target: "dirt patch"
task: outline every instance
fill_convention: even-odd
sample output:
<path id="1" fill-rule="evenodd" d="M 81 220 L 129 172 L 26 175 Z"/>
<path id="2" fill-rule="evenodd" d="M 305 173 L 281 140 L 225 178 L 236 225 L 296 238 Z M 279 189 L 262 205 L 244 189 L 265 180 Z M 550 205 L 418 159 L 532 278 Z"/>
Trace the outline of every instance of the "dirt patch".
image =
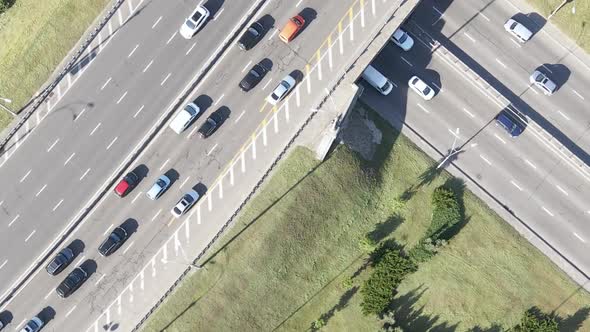
<path id="1" fill-rule="evenodd" d="M 341 132 L 341 143 L 348 145 L 352 149 L 360 153 L 363 158 L 367 160 L 372 160 L 376 151 L 377 145 L 381 143 L 382 133 L 368 116 L 368 114 L 364 108 L 360 107 L 356 107 L 351 112 Z"/>

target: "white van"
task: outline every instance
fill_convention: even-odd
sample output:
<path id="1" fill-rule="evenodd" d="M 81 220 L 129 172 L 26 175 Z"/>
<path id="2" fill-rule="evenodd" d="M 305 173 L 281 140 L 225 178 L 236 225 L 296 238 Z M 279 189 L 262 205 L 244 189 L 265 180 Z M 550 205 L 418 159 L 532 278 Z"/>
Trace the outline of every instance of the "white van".
<path id="1" fill-rule="evenodd" d="M 199 113 L 200 111 L 199 107 L 193 103 L 189 103 L 180 111 L 170 123 L 169 126 L 172 130 L 178 134 L 185 130 Z"/>
<path id="2" fill-rule="evenodd" d="M 365 80 L 382 94 L 387 95 L 392 91 L 393 85 L 391 81 L 369 64 L 366 69 L 363 71 L 362 76 Z"/>

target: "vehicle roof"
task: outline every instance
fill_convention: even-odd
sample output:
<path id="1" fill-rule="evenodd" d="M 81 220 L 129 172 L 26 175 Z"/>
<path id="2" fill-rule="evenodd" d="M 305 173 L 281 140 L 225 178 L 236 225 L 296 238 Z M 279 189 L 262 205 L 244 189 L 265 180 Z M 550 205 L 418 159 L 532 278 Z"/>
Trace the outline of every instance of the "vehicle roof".
<path id="1" fill-rule="evenodd" d="M 294 35 L 302 26 L 304 23 L 305 25 L 305 20 L 299 15 L 298 15 L 289 19 L 286 25 L 285 25 L 281 31 L 280 35 L 285 37 L 288 39 Z M 301 26 L 297 24 L 294 20 L 298 20 L 301 21 L 302 25 Z"/>
<path id="2" fill-rule="evenodd" d="M 115 189 L 117 193 L 122 194 L 130 187 L 128 182 L 127 182 L 125 178 L 123 178 L 118 184 Z"/>

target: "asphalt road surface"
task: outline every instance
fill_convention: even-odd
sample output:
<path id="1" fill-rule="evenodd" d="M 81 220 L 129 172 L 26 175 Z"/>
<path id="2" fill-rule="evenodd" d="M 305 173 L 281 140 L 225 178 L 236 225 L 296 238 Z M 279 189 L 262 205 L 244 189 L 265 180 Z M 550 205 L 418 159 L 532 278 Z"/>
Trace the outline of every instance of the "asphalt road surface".
<path id="1" fill-rule="evenodd" d="M 447 8 L 440 9 L 441 1 L 423 1 L 405 27 L 410 31 L 416 42 L 412 50 L 405 52 L 392 44 L 387 46 L 372 64 L 398 85 L 391 94 L 384 98 L 368 86 L 362 98 L 392 122 L 403 122 L 417 132 L 442 153 L 449 151 L 455 138 L 462 151 L 454 157 L 453 162 L 522 220 L 559 252 L 588 276 L 590 272 L 590 260 L 587 255 L 590 233 L 587 223 L 590 218 L 590 206 L 587 199 L 590 194 L 589 178 L 583 168 L 551 147 L 551 142 L 534 129 L 535 123 L 551 134 L 568 138 L 582 150 L 587 150 L 586 126 L 588 105 L 585 99 L 577 96 L 590 79 L 588 67 L 557 45 L 554 37 L 538 32 L 529 43 L 519 47 L 503 29 L 503 22 L 519 12 L 506 1 L 496 1 L 489 4 L 482 1 L 454 2 Z M 552 97 L 534 92 L 536 88 L 527 86 L 528 74 L 542 63 L 551 63 L 555 74 L 568 67 L 568 79 L 562 82 L 558 91 Z M 513 139 L 500 127 L 495 125 L 494 118 L 506 105 L 506 99 L 521 110 L 531 120 L 522 135 Z M 408 79 L 414 75 L 421 77 L 438 92 L 430 102 L 424 100 L 408 88 Z M 485 84 L 481 84 L 482 78 L 492 82 L 492 86 L 504 96 L 499 98 Z"/>
<path id="2" fill-rule="evenodd" d="M 57 278 L 40 271 L 9 305 L 15 328 L 22 326 L 24 320 L 38 313 L 52 320 L 51 325 L 66 330 L 128 329 L 170 284 L 169 279 L 184 270 L 195 253 L 205 246 L 260 177 L 257 173 L 265 170 L 313 110 L 316 104 L 368 41 L 366 37 L 377 30 L 385 16 L 399 2 L 335 1 L 269 1 L 257 15 L 270 29 L 255 48 L 246 52 L 233 45 L 189 98 L 200 106 L 202 114 L 186 131 L 179 135 L 167 128 L 162 130 L 133 166 L 143 179 L 138 187 L 124 199 L 110 193 L 65 243 L 71 243 L 77 254 L 75 262 Z M 190 42 L 173 35 L 183 18 L 192 8 L 178 6 L 178 12 L 165 14 L 163 2 L 151 2 L 116 36 L 84 75 L 96 77 L 94 84 L 80 82 L 79 86 L 94 91 L 111 91 L 111 99 L 100 103 L 92 99 L 93 110 L 111 109 L 120 113 L 106 115 L 87 111 L 73 120 L 71 112 L 55 112 L 56 124 L 53 131 L 67 133 L 57 125 L 62 122 L 87 123 L 77 139 L 69 135 L 59 141 L 72 142 L 86 157 L 66 166 L 77 165 L 78 171 L 104 164 L 103 178 L 113 171 L 117 155 L 121 161 L 138 139 L 182 89 L 200 63 L 191 64 L 186 60 L 199 55 L 194 51 L 215 48 L 203 46 L 206 38 L 222 39 L 220 23 L 231 14 L 226 3 L 218 11 L 219 18 L 211 21 Z M 66 301 L 57 297 L 53 288 L 73 267 L 82 263 L 92 272 L 88 281 Z M 108 258 L 100 257 L 95 249 L 109 232 L 122 223 L 131 235 L 122 248 Z M 263 100 L 287 73 L 293 75 L 300 82 L 286 101 L 274 108 Z M 206 195 L 185 218 L 174 219 L 169 210 L 190 187 Z M 254 90 L 246 94 L 236 86 L 249 67 L 262 60 L 270 71 Z M 308 23 L 294 41 L 287 45 L 277 39 L 278 29 L 295 13 L 301 13 Z M 145 193 L 158 176 L 165 173 L 173 179 L 172 187 L 156 202 L 147 199 Z M 195 131 L 213 111 L 220 114 L 225 121 L 210 138 L 200 139 Z M 167 52 L 165 56 L 143 56 L 139 49 L 144 42 L 133 39 L 137 34 L 154 43 L 151 49 Z M 116 55 L 109 56 L 108 49 L 120 55 L 141 55 L 136 64 L 128 63 L 119 66 Z M 166 88 L 173 78 L 166 73 L 187 70 L 186 79 Z M 163 30 L 159 43 L 147 32 L 156 23 Z M 122 78 L 109 80 L 111 73 L 105 74 L 107 64 L 118 64 L 114 70 Z M 57 144 L 49 151 L 60 155 L 58 162 L 69 156 Z M 141 128 L 129 128 L 140 117 L 149 117 Z M 19 150 L 33 149 L 31 137 Z M 158 58 L 163 58 L 157 66 L 155 61 L 144 74 L 145 65 Z M 59 194 L 81 195 L 82 188 Z M 74 187 L 80 186 L 79 175 L 72 177 Z M 100 182 L 98 178 L 96 184 L 85 183 L 84 188 L 96 188 Z M 231 13 L 243 13 L 245 8 L 232 8 Z M 117 104 L 128 89 L 121 87 L 124 81 L 130 92 Z M 117 154 L 111 156 L 116 146 L 120 146 Z M 78 166 L 87 157 L 90 163 Z M 153 78 L 143 78 L 153 70 Z M 36 135 L 46 132 L 38 129 Z"/>

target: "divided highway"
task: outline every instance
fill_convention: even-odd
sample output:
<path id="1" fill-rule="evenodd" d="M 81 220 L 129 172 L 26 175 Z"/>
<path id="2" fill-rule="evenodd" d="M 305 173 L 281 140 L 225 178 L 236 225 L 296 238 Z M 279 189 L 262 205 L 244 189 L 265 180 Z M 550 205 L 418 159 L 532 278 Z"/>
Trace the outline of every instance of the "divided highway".
<path id="1" fill-rule="evenodd" d="M 412 51 L 405 52 L 392 44 L 387 46 L 372 64 L 398 85 L 389 96 L 385 97 L 368 88 L 362 98 L 392 122 L 405 124 L 417 132 L 441 152 L 448 151 L 456 137 L 461 151 L 453 162 L 508 209 L 521 219 L 554 248 L 586 274 L 590 274 L 590 260 L 587 254 L 590 237 L 590 229 L 586 224 L 590 218 L 590 206 L 586 198 L 590 196 L 590 179 L 585 168 L 555 150 L 550 142 L 535 129 L 534 121 L 550 134 L 568 137 L 583 151 L 588 150 L 587 123 L 588 101 L 579 95 L 590 82 L 590 69 L 547 35 L 539 31 L 531 41 L 523 45 L 515 44 L 503 27 L 503 22 L 519 12 L 507 1 L 497 1 L 490 4 L 484 1 L 454 2 L 447 8 L 438 8 L 442 3 L 435 1 L 423 1 L 405 27 L 416 40 Z M 495 125 L 494 117 L 510 102 L 532 120 L 522 134 L 515 138 L 510 137 L 503 128 Z M 528 75 L 543 63 L 552 70 L 556 82 L 567 66 L 567 80 L 562 80 L 558 91 L 551 96 L 545 96 L 528 83 Z M 408 91 L 408 78 L 418 75 L 437 90 L 437 95 L 430 101 L 425 101 L 412 91 Z M 482 77 L 504 96 L 498 97 L 494 91 L 481 83 Z M 583 152 L 578 158 L 586 160 Z M 393 104 L 396 112 L 390 112 Z"/>

